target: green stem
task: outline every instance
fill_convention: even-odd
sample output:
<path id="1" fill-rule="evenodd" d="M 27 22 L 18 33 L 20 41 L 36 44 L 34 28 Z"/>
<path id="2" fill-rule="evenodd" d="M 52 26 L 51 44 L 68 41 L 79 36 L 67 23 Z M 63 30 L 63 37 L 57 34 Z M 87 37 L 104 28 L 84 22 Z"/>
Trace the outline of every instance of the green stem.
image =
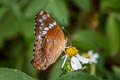
<path id="1" fill-rule="evenodd" d="M 90 71 L 91 69 L 90 73 L 91 75 L 95 75 L 96 67 L 95 69 L 95 64 L 91 64 L 90 67 Z"/>

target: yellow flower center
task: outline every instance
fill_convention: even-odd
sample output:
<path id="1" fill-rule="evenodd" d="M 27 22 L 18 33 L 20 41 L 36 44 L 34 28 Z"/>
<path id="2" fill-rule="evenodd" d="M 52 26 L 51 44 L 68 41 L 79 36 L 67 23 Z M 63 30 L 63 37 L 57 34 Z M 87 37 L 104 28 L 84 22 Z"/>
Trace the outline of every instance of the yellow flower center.
<path id="1" fill-rule="evenodd" d="M 83 56 L 83 57 L 88 58 L 90 58 L 90 55 L 88 53 L 84 53 Z"/>
<path id="2" fill-rule="evenodd" d="M 78 52 L 78 50 L 74 47 L 69 47 L 71 48 L 67 48 L 65 52 L 67 53 L 65 54 L 67 54 L 71 57 L 77 54 Z"/>

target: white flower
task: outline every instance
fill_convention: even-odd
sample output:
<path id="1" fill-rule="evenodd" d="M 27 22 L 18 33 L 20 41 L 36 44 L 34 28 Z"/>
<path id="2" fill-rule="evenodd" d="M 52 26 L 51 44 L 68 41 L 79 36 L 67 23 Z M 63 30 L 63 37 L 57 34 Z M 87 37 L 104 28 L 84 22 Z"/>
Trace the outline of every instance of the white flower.
<path id="1" fill-rule="evenodd" d="M 86 64 L 89 63 L 89 59 L 84 57 L 80 56 L 78 52 L 75 56 L 72 56 L 70 60 L 72 69 L 75 70 L 82 69 L 82 64 Z M 62 68 L 63 68 L 67 59 L 69 55 L 66 54 L 64 57 L 65 58 L 61 67 Z"/>
<path id="2" fill-rule="evenodd" d="M 96 65 L 97 61 L 98 57 L 99 59 L 99 55 L 96 51 L 96 53 L 92 53 L 94 52 L 91 50 L 87 52 L 89 53 L 88 54 L 90 58 L 89 57 L 90 61 L 88 62 L 93 63 L 95 63 Z"/>
<path id="3" fill-rule="evenodd" d="M 82 69 L 82 66 L 78 59 L 78 57 L 77 59 L 74 55 L 71 59 L 71 67 L 75 70 Z"/>

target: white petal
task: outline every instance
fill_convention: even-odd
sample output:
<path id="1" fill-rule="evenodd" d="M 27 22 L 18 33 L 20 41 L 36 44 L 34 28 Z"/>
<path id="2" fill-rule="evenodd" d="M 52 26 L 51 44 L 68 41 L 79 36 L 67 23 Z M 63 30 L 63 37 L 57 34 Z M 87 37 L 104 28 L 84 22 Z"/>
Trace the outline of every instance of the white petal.
<path id="1" fill-rule="evenodd" d="M 89 50 L 88 53 L 90 56 L 90 58 L 93 54 L 93 51 L 91 50 Z"/>
<path id="2" fill-rule="evenodd" d="M 78 54 L 74 55 L 77 57 L 80 62 L 82 62 L 82 64 L 86 64 L 89 63 L 89 59 L 81 56 Z"/>
<path id="3" fill-rule="evenodd" d="M 74 70 L 82 69 L 82 66 L 77 58 L 73 56 L 71 59 L 71 65 Z"/>
<path id="4" fill-rule="evenodd" d="M 66 55 L 65 55 L 61 57 L 62 59 L 66 57 Z"/>
<path id="5" fill-rule="evenodd" d="M 68 56 L 66 55 L 62 65 L 61 68 L 65 67 L 64 66 Z"/>
<path id="6" fill-rule="evenodd" d="M 97 59 L 99 58 L 99 54 L 97 53 L 96 53 L 92 55 L 90 59 L 90 63 L 97 63 Z"/>
<path id="7" fill-rule="evenodd" d="M 95 53 L 95 55 L 94 53 L 92 57 L 97 58 L 95 59 L 99 58 L 99 54 L 97 53 Z"/>
<path id="8" fill-rule="evenodd" d="M 97 59 L 94 58 L 90 58 L 90 63 L 97 63 Z"/>

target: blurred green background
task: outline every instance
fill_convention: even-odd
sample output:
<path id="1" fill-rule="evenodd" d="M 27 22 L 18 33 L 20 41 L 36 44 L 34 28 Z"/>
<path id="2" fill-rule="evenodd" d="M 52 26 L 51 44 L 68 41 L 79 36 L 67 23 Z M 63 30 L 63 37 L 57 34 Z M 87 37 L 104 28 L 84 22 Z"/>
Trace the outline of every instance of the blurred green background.
<path id="1" fill-rule="evenodd" d="M 56 70 L 60 68 L 61 64 L 61 60 L 58 60 L 57 63 L 52 66 L 49 70 L 45 71 L 38 71 L 34 69 L 31 63 L 31 62 L 33 55 L 33 47 L 35 40 L 34 31 L 34 18 L 37 12 L 41 11 L 39 10 L 44 10 L 51 14 L 62 27 L 63 25 L 65 32 L 66 30 L 69 34 L 66 36 L 71 40 L 72 40 L 73 45 L 77 47 L 81 53 L 89 50 L 93 50 L 99 52 L 100 56 L 99 61 L 97 65 L 97 70 L 96 75 L 100 77 L 104 80 L 120 80 L 120 4 L 120 0 L 0 0 L 0 67 L 3 68 L 10 68 L 17 69 L 37 79 L 42 80 L 49 78 L 48 80 L 55 80 L 58 75 L 60 70 L 59 69 L 56 73 Z M 1 80 L 5 80 L 1 78 L 0 78 Z M 1 70 L 5 71 L 4 69 Z"/>

